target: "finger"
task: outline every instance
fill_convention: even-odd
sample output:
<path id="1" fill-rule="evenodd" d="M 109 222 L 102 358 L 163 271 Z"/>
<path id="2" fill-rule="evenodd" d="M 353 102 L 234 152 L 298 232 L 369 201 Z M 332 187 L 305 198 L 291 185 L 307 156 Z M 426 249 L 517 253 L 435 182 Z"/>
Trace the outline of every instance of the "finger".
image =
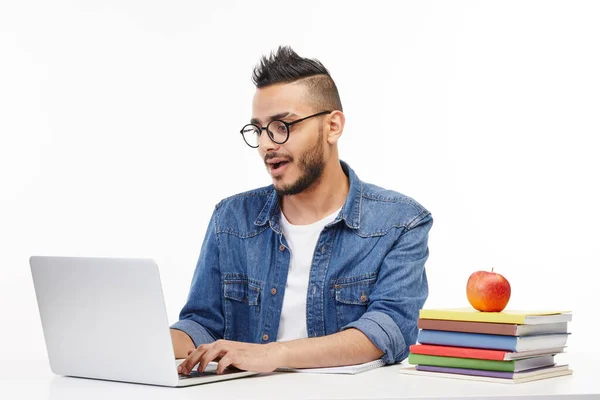
<path id="1" fill-rule="evenodd" d="M 206 371 L 205 370 L 209 362 L 221 359 L 227 352 L 227 349 L 219 345 L 216 345 L 203 354 L 199 361 L 198 372 Z"/>
<path id="2" fill-rule="evenodd" d="M 194 348 L 193 348 L 189 350 L 188 349 L 187 356 L 189 356 L 194 352 L 197 350 Z"/>
<path id="3" fill-rule="evenodd" d="M 225 370 L 227 368 L 232 365 L 233 361 L 233 357 L 230 352 L 222 357 L 218 363 L 216 374 L 222 374 Z"/>
<path id="4" fill-rule="evenodd" d="M 199 361 L 201 357 L 208 349 L 211 345 L 201 345 L 180 364 L 178 368 L 178 372 L 184 374 L 188 374 Z"/>

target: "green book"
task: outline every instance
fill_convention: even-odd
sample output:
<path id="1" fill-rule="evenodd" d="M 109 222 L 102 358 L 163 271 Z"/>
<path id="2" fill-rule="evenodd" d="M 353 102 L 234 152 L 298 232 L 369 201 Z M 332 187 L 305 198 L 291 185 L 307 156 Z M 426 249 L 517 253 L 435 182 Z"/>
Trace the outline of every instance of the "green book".
<path id="1" fill-rule="evenodd" d="M 554 365 L 554 355 L 549 355 L 541 356 L 518 360 L 514 360 L 506 361 L 451 357 L 424 355 L 410 353 L 408 360 L 408 364 L 470 369 L 510 372 L 518 372 L 526 370 Z"/>

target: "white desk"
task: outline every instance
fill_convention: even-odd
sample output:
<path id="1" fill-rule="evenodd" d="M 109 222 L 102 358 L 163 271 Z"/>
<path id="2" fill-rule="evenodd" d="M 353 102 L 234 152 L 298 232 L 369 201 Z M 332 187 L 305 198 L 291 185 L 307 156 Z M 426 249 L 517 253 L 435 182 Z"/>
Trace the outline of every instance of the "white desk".
<path id="1" fill-rule="evenodd" d="M 197 400 L 246 399 L 419 399 L 427 398 L 512 399 L 600 399 L 600 369 L 597 364 L 600 359 L 600 354 L 586 354 L 566 353 L 556 361 L 569 363 L 574 371 L 574 375 L 514 385 L 405 375 L 398 374 L 398 365 L 385 367 L 355 375 L 325 375 L 290 373 L 277 373 L 183 388 L 172 388 L 63 377 L 52 374 L 45 360 L 34 363 L 20 361 L 0 362 L 0 399 L 14 399 L 18 398 L 52 400 L 159 399 L 190 399 Z"/>

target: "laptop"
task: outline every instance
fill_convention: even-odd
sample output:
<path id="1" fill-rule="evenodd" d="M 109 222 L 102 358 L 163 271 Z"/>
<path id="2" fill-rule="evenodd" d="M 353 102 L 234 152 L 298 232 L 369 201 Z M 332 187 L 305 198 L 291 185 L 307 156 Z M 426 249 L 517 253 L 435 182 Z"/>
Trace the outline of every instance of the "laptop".
<path id="1" fill-rule="evenodd" d="M 223 374 L 216 374 L 216 363 L 211 363 L 205 372 L 194 371 L 189 375 L 179 375 L 175 367 L 184 360 L 175 360 L 160 279 L 158 266 L 153 259 L 58 257 L 32 256 L 29 261 L 51 370 L 58 375 L 174 387 L 188 386 L 251 376 L 259 373 L 229 369 Z"/>

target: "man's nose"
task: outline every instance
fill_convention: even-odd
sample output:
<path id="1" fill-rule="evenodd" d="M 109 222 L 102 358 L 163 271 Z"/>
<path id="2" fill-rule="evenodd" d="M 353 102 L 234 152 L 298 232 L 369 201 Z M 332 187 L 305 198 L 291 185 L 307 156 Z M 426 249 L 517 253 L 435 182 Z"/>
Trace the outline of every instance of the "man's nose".
<path id="1" fill-rule="evenodd" d="M 268 134 L 266 129 L 264 129 L 259 137 L 259 146 L 261 150 L 265 153 L 266 153 L 270 151 L 275 151 L 279 149 L 280 145 L 272 141 L 269 135 Z"/>

